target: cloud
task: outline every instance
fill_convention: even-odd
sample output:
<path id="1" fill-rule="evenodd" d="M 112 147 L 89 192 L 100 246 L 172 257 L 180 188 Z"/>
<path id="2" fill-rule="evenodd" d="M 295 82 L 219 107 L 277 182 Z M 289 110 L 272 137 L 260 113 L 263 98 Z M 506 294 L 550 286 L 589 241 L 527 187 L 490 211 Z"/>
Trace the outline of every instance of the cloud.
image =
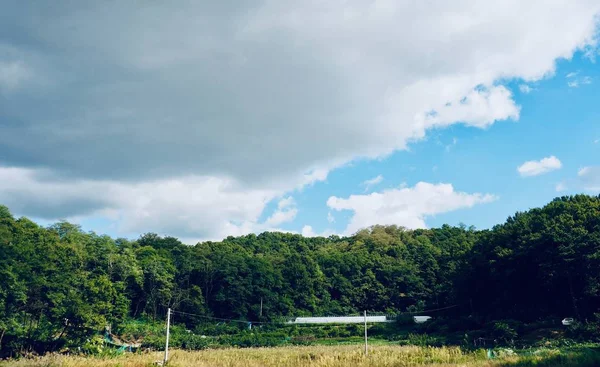
<path id="1" fill-rule="evenodd" d="M 522 84 L 518 86 L 521 93 L 527 94 L 533 91 L 533 88 L 526 84 Z"/>
<path id="2" fill-rule="evenodd" d="M 552 171 L 560 169 L 563 166 L 560 160 L 554 156 L 550 156 L 542 159 L 538 161 L 528 161 L 519 166 L 517 170 L 521 176 L 525 177 L 530 176 L 535 176 L 543 174 Z"/>
<path id="3" fill-rule="evenodd" d="M 294 198 L 290 196 L 289 196 L 282 199 L 278 202 L 278 209 L 281 210 L 296 206 L 296 204 Z"/>
<path id="4" fill-rule="evenodd" d="M 24 170 L 31 188 L 72 198 L 47 204 L 43 195 L 20 195 L 6 199 L 23 214 L 33 216 L 79 216 L 118 210 L 119 227 L 133 231 L 155 227 L 169 234 L 201 237 L 255 230 L 265 224 L 256 222 L 268 202 L 325 179 L 330 171 L 356 159 L 382 158 L 426 136 L 428 131 L 459 123 L 483 129 L 498 121 L 519 118 L 520 108 L 504 83 L 515 78 L 527 84 L 553 74 L 557 59 L 569 59 L 575 51 L 594 49 L 600 3 L 593 0 L 572 1 L 560 0 L 550 8 L 544 0 L 524 2 L 515 0 L 486 4 L 473 0 L 456 3 L 439 2 L 418 6 L 411 2 L 333 2 L 253 1 L 233 4 L 226 2 L 147 3 L 54 1 L 52 7 L 28 6 L 21 1 L 3 1 L 0 21 L 1 86 L 19 90 L 0 100 L 0 166 Z M 14 186 L 3 186 L 7 191 L 24 192 L 13 179 Z M 116 197 L 107 197 L 97 190 L 115 190 Z M 165 205 L 165 210 L 154 209 L 152 205 Z"/>
<path id="5" fill-rule="evenodd" d="M 458 139 L 455 137 L 453 137 L 452 142 L 451 144 L 446 145 L 445 149 L 447 153 L 448 152 L 453 148 L 451 147 L 453 147 L 458 143 Z"/>
<path id="6" fill-rule="evenodd" d="M 581 168 L 578 172 L 578 179 L 582 188 L 587 191 L 596 192 L 600 192 L 600 166 L 588 166 Z"/>
<path id="7" fill-rule="evenodd" d="M 383 177 L 380 173 L 379 175 L 373 178 L 366 180 L 360 184 L 365 187 L 365 191 L 368 191 L 371 187 L 376 185 L 382 182 L 384 178 Z"/>
<path id="8" fill-rule="evenodd" d="M 352 234 L 361 229 L 375 224 L 388 225 L 394 224 L 410 228 L 426 228 L 425 220 L 427 217 L 464 208 L 469 208 L 477 204 L 492 202 L 498 198 L 493 195 L 487 194 L 456 192 L 451 184 L 435 184 L 420 182 L 413 187 L 398 189 L 392 189 L 366 195 L 352 195 L 347 198 L 340 198 L 333 196 L 328 199 L 327 204 L 332 210 L 348 210 L 354 212 L 344 233 Z"/>
<path id="9" fill-rule="evenodd" d="M 566 76 L 572 75 L 571 80 L 568 81 L 567 84 L 570 88 L 576 88 L 580 86 L 581 85 L 587 85 L 592 83 L 592 78 L 589 76 L 575 77 L 576 74 L 572 76 L 573 73 L 571 73 Z"/>
<path id="10" fill-rule="evenodd" d="M 22 63 L 15 61 L 4 61 L 0 59 L 0 91 L 10 91 L 20 86 L 23 82 L 27 80 L 31 77 L 31 73 Z"/>
<path id="11" fill-rule="evenodd" d="M 445 126 L 460 121 L 467 125 L 484 128 L 499 120 L 513 119 L 515 120 L 519 118 L 520 109 L 512 99 L 512 94 L 505 86 L 495 86 L 488 89 L 478 90 L 474 90 L 459 100 L 454 101 L 432 111 L 424 117 L 424 124 L 427 126 Z"/>
<path id="12" fill-rule="evenodd" d="M 297 214 L 296 204 L 294 200 L 291 196 L 280 200 L 278 204 L 278 209 L 266 220 L 265 224 L 268 226 L 277 226 L 284 223 L 293 221 Z"/>
<path id="13" fill-rule="evenodd" d="M 573 191 L 584 191 L 591 192 L 595 193 L 600 192 L 600 166 L 585 166 L 578 170 L 576 177 L 566 180 L 557 184 L 556 189 L 557 192 L 565 191 L 569 189 Z"/>
<path id="14" fill-rule="evenodd" d="M 312 226 L 308 225 L 304 225 L 301 231 L 302 236 L 307 237 L 327 237 L 331 235 L 334 235 L 336 233 L 333 231 L 328 229 L 320 233 L 315 232 L 312 227 Z"/>
<path id="15" fill-rule="evenodd" d="M 594 144 L 598 144 L 600 141 L 600 139 L 596 139 L 595 141 L 594 139 Z"/>
<path id="16" fill-rule="evenodd" d="M 555 190 L 558 192 L 562 192 L 567 190 L 568 188 L 566 184 L 567 183 L 561 182 L 556 185 Z"/>
<path id="17" fill-rule="evenodd" d="M 330 223 L 335 223 L 335 219 L 333 215 L 332 216 L 331 212 L 328 212 L 327 217 L 327 221 Z"/>
<path id="18" fill-rule="evenodd" d="M 86 217 L 108 216 L 118 221 L 118 232 L 126 234 L 153 232 L 164 234 L 175 234 L 188 238 L 217 240 L 229 235 L 237 235 L 268 230 L 279 230 L 277 226 L 292 219 L 297 212 L 293 198 L 287 197 L 280 200 L 276 211 L 264 222 L 260 222 L 259 218 L 266 204 L 282 194 L 275 190 L 248 190 L 232 180 L 191 176 L 137 183 L 110 181 L 79 181 L 57 180 L 48 176 L 46 172 L 27 169 L 0 167 L 0 202 L 5 203 L 15 214 L 34 213 L 37 218 L 49 220 L 67 219 L 76 221 Z"/>

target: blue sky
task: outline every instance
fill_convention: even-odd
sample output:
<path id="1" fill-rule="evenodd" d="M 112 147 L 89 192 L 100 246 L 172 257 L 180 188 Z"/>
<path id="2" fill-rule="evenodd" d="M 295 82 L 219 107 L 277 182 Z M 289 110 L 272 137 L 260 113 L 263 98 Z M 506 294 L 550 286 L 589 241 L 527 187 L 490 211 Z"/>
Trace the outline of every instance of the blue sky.
<path id="1" fill-rule="evenodd" d="M 581 193 L 596 194 L 594 190 L 586 190 L 577 184 L 565 187 L 564 191 L 556 191 L 557 184 L 573 181 L 582 167 L 598 165 L 600 158 L 600 83 L 600 67 L 578 52 L 572 60 L 559 62 L 555 75 L 535 83 L 512 82 L 508 84 L 514 93 L 515 100 L 521 107 L 520 120 L 498 123 L 485 130 L 458 125 L 431 132 L 425 140 L 411 144 L 409 151 L 399 151 L 382 160 L 358 161 L 331 173 L 326 182 L 321 182 L 295 195 L 299 210 L 296 222 L 286 228 L 301 232 L 301 223 L 310 223 L 318 234 L 330 228 L 339 233 L 343 232 L 351 212 L 333 212 L 336 221 L 332 224 L 327 222 L 328 207 L 324 204 L 331 195 L 344 197 L 365 192 L 362 182 L 381 175 L 384 180 L 368 189 L 367 193 L 393 188 L 405 183 L 410 186 L 420 181 L 435 182 L 451 182 L 457 190 L 468 192 L 483 192 L 497 195 L 498 199 L 490 203 L 440 214 L 427 218 L 426 224 L 433 227 L 445 224 L 457 225 L 461 223 L 483 229 L 501 223 L 516 212 L 544 205 L 557 196 Z M 562 163 L 561 169 L 531 177 L 521 177 L 516 168 L 526 161 L 536 160 L 555 155 Z M 568 87 L 568 73 L 578 73 L 579 77 L 590 77 L 590 84 Z M 526 93 L 519 91 L 519 85 L 528 84 L 532 90 Z"/>
<path id="2" fill-rule="evenodd" d="M 188 243 L 277 229 L 310 235 L 347 234 L 374 224 L 395 224 L 411 228 L 464 224 L 487 229 L 519 211 L 543 205 L 557 196 L 578 193 L 597 194 L 600 190 L 600 73 L 598 44 L 600 5 L 596 0 L 558 1 L 552 9 L 542 0 L 525 3 L 511 0 L 498 4 L 432 2 L 419 7 L 410 2 L 354 2 L 318 4 L 256 0 L 235 7 L 224 4 L 163 4 L 73 3 L 59 1 L 52 7 L 27 7 L 17 1 L 7 2 L 0 20 L 0 199 L 16 216 L 26 215 L 44 225 L 65 219 L 99 233 L 134 238 L 147 231 L 176 236 Z"/>

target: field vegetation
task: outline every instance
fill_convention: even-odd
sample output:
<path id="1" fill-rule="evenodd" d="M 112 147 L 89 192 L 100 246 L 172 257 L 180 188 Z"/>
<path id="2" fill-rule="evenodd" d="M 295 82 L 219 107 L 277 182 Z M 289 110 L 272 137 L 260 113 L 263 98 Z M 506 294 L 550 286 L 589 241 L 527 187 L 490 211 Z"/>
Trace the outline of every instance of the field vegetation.
<path id="1" fill-rule="evenodd" d="M 133 241 L 84 232 L 78 227 L 64 221 L 44 228 L 26 218 L 15 218 L 6 207 L 0 206 L 0 358 L 29 358 L 49 354 L 72 355 L 39 360 L 41 364 L 59 357 L 72 364 L 82 360 L 72 354 L 115 358 L 124 363 L 146 360 L 152 354 L 116 356 L 127 345 L 135 345 L 137 351 L 158 351 L 164 347 L 166 309 L 174 309 L 171 346 L 200 353 L 177 352 L 181 359 L 216 355 L 259 356 L 294 359 L 309 350 L 330 352 L 347 362 L 354 358 L 355 343 L 361 343 L 363 330 L 360 325 L 306 327 L 284 324 L 296 316 L 357 315 L 361 313 L 395 315 L 396 322 L 385 325 L 370 325 L 369 332 L 375 355 L 386 356 L 382 365 L 395 365 L 394 357 L 414 353 L 457 353 L 456 363 L 478 356 L 477 348 L 507 348 L 518 351 L 543 348 L 560 351 L 600 342 L 600 197 L 581 195 L 557 198 L 544 207 L 518 213 L 488 231 L 465 226 L 410 230 L 393 226 L 374 226 L 347 237 L 309 238 L 294 234 L 268 233 L 227 238 L 220 242 L 202 242 L 190 247 L 171 237 L 146 234 Z M 432 315 L 433 319 L 422 325 L 415 325 L 411 316 L 417 314 Z M 273 351 L 239 351 L 245 348 L 282 347 Z M 574 317 L 574 324 L 566 327 L 560 323 L 564 317 Z M 592 348 L 578 354 L 591 359 Z M 361 360 L 363 366 L 374 360 Z"/>
<path id="2" fill-rule="evenodd" d="M 569 350 L 551 349 L 539 349 L 534 352 L 517 354 L 509 350 L 499 350 L 493 358 L 489 358 L 485 349 L 466 352 L 456 347 L 377 346 L 371 347 L 366 357 L 360 345 L 348 346 L 321 346 L 244 349 L 223 349 L 191 352 L 179 350 L 172 351 L 168 365 L 186 367 L 228 367 L 233 366 L 256 367 L 344 367 L 348 366 L 359 367 L 378 367 L 391 366 L 398 367 L 419 366 L 442 367 L 503 367 L 536 366 L 541 367 L 568 366 L 591 367 L 600 364 L 600 354 L 591 349 L 582 348 Z M 16 361 L 0 362 L 1 367 L 52 367 L 56 366 L 71 367 L 82 367 L 86 366 L 97 367 L 145 367 L 155 365 L 162 360 L 162 353 L 149 353 L 131 354 L 113 357 L 91 357 L 52 355 L 37 358 Z"/>

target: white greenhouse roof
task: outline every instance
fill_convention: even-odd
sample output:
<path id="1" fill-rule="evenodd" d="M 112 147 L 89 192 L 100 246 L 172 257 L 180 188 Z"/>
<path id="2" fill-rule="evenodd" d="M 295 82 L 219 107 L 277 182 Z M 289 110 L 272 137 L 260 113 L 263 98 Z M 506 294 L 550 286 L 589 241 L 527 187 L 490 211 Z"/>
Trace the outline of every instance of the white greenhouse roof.
<path id="1" fill-rule="evenodd" d="M 295 319 L 292 323 L 299 324 L 313 324 L 336 323 L 364 323 L 366 317 L 362 316 L 342 316 L 338 317 L 299 317 Z M 367 316 L 367 322 L 372 323 L 377 323 L 388 322 L 386 316 Z"/>

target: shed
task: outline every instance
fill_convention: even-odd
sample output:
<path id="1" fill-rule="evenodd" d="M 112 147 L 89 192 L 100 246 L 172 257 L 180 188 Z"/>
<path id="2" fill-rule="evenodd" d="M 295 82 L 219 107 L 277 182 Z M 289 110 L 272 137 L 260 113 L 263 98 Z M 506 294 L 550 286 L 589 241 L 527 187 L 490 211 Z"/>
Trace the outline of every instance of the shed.
<path id="1" fill-rule="evenodd" d="M 431 319 L 431 317 L 429 316 L 414 316 L 413 318 L 416 324 L 417 323 L 423 323 Z"/>

